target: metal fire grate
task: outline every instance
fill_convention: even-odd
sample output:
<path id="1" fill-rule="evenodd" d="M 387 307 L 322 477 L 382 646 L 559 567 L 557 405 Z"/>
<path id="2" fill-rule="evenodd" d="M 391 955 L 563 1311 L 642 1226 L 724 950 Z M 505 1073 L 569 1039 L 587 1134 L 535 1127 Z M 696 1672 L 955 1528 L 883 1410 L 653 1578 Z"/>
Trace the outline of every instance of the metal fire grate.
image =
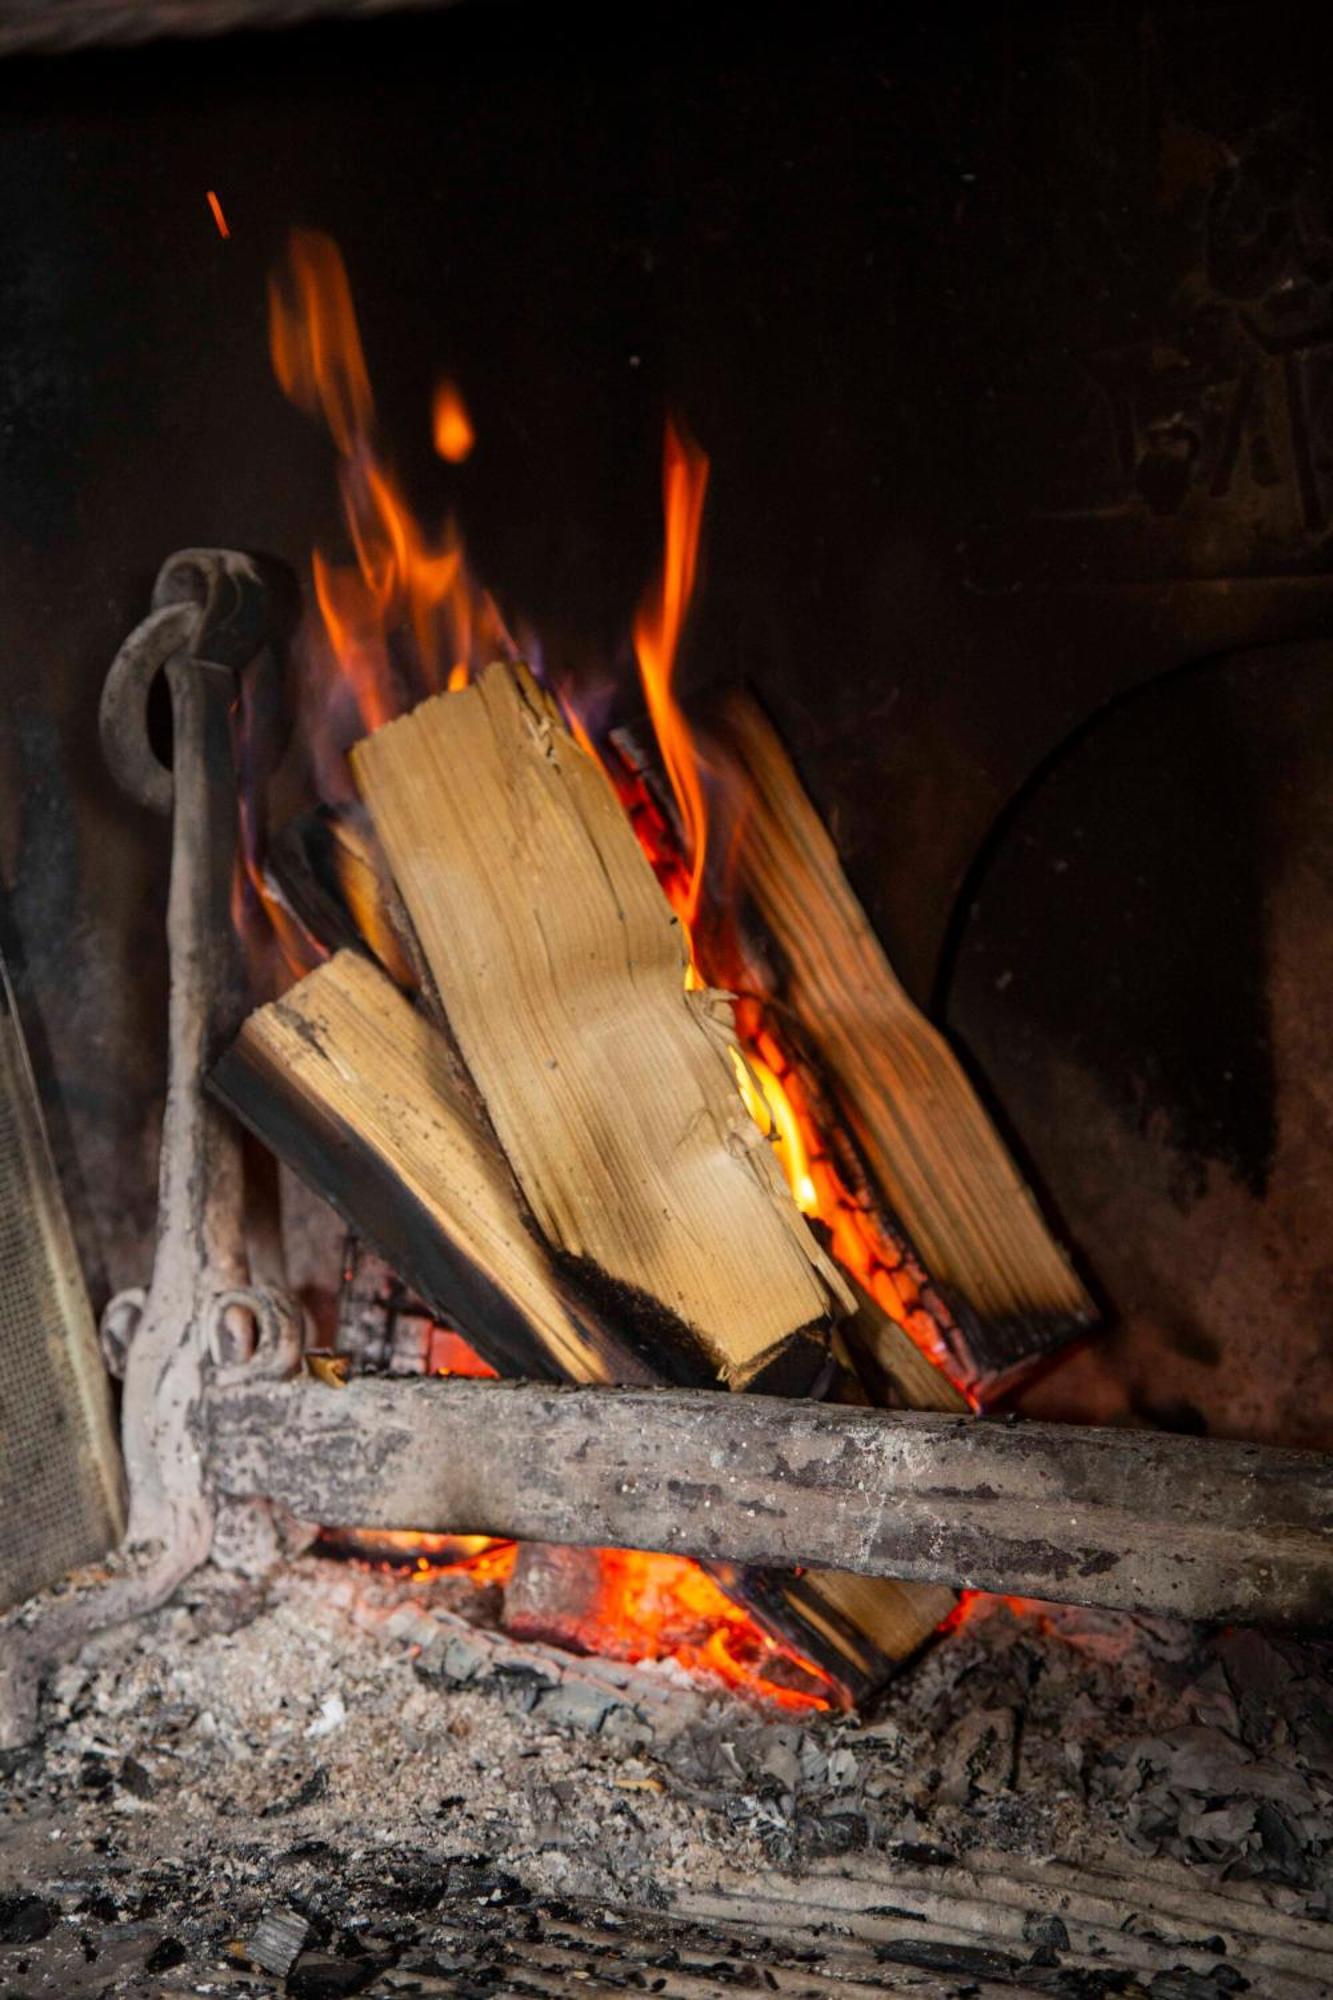
<path id="1" fill-rule="evenodd" d="M 106 1376 L 4 963 L 0 957 L 0 1521 L 0 1607 L 14 1603 L 109 1549 L 122 1533 L 120 1474 Z"/>

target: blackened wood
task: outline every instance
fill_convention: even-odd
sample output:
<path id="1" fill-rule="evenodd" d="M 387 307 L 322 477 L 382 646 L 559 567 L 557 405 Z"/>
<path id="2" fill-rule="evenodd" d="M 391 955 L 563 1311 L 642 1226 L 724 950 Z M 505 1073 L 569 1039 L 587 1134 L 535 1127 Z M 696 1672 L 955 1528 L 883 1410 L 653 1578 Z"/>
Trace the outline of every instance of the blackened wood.
<path id="1" fill-rule="evenodd" d="M 425 965 L 364 811 L 355 804 L 307 812 L 288 822 L 270 843 L 267 862 L 284 895 L 306 926 L 331 951 L 350 946 L 366 949 L 406 993 L 421 993 L 425 988 Z"/>
<path id="2" fill-rule="evenodd" d="M 303 1381 L 213 1391 L 207 1408 L 212 1463 L 225 1493 L 278 1498 L 304 1519 L 587 1544 L 618 1544 L 777 1568 L 808 1564 L 872 1575 L 907 1576 L 1032 1597 L 1203 1619 L 1258 1619 L 1318 1623 L 1333 1614 L 1333 1461 L 1322 1455 L 1178 1436 L 861 1409 L 694 1392 L 553 1389 L 533 1384 L 357 1380 L 341 1390 Z"/>

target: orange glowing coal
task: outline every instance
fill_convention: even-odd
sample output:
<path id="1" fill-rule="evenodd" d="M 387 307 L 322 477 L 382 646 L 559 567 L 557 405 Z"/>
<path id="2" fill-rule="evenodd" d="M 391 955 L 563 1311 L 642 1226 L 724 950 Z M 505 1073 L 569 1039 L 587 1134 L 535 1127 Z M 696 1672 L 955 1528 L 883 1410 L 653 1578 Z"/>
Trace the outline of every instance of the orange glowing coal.
<path id="1" fill-rule="evenodd" d="M 583 1635 L 589 1650 L 629 1661 L 670 1658 L 686 1668 L 787 1709 L 808 1712 L 828 1709 L 839 1699 L 824 1673 L 794 1649 L 768 1636 L 701 1566 L 686 1558 L 621 1549 L 600 1550 L 599 1596 Z"/>

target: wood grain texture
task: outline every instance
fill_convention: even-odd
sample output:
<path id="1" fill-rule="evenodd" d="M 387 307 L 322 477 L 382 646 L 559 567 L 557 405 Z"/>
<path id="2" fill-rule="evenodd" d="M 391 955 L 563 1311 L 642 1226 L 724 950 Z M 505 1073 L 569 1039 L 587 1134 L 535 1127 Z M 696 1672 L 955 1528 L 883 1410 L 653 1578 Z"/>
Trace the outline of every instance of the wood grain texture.
<path id="1" fill-rule="evenodd" d="M 621 1319 L 650 1327 L 655 1344 L 704 1356 L 721 1384 L 741 1388 L 774 1371 L 788 1348 L 798 1347 L 808 1382 L 821 1366 L 827 1326 L 849 1303 L 840 1277 L 800 1218 L 773 1156 L 745 1110 L 733 1073 L 731 1016 L 722 996 L 684 991 L 686 956 L 680 929 L 603 774 L 566 731 L 553 705 L 522 668 L 496 663 L 468 689 L 434 698 L 356 745 L 351 765 L 434 978 L 449 1024 L 540 1229 L 555 1250 L 616 1298 Z"/>
<path id="2" fill-rule="evenodd" d="M 838 1327 L 838 1335 L 872 1406 L 963 1413 L 970 1407 L 965 1397 L 941 1370 L 926 1357 L 897 1322 L 853 1279 L 850 1283 L 857 1310 Z"/>
<path id="3" fill-rule="evenodd" d="M 958 1356 L 977 1380 L 1009 1372 L 1015 1362 L 1049 1350 L 1094 1321 L 1094 1307 L 951 1047 L 907 996 L 843 872 L 839 856 L 772 726 L 752 699 L 738 694 L 724 705 L 719 735 L 749 782 L 739 867 L 743 888 L 775 952 L 753 968 L 758 982 L 793 1018 L 884 1202 L 958 1322 L 964 1349 Z"/>
<path id="4" fill-rule="evenodd" d="M 276 1002 L 253 1015 L 210 1079 L 211 1088 L 412 1285 L 438 1315 L 464 1332 L 478 1352 L 498 1368 L 548 1380 L 642 1384 L 663 1381 L 672 1356 L 632 1350 L 615 1326 L 598 1321 L 586 1301 L 569 1292 L 527 1226 L 516 1186 L 494 1139 L 460 1084 L 454 1053 L 436 1029 L 363 956 L 343 951 Z M 772 1630 L 819 1662 L 850 1704 L 864 1699 L 928 1638 L 953 1601 L 935 1585 L 858 1579 L 853 1605 L 840 1578 L 770 1576 L 729 1567 L 722 1582 Z M 900 1334 L 910 1366 L 916 1352 Z"/>
<path id="5" fill-rule="evenodd" d="M 516 1185 L 494 1137 L 461 1088 L 448 1044 L 384 973 L 356 952 L 343 951 L 249 1019 L 210 1077 L 211 1089 L 423 1293 L 433 1308 L 476 1342 L 488 1356 L 521 1372 L 586 1382 L 652 1379 L 574 1308 L 525 1218 Z"/>
<path id="6" fill-rule="evenodd" d="M 896 1575 L 1059 1601 L 1204 1619 L 1326 1620 L 1333 1595 L 1333 1461 L 1315 1454 L 1161 1434 L 855 1409 L 773 1398 L 665 1390 L 555 1389 L 534 1383 L 359 1379 L 338 1390 L 309 1381 L 218 1390 L 208 1400 L 213 1462 L 226 1492 L 279 1498 L 303 1519 L 584 1544 L 616 1544 L 771 1567 L 834 1566 L 868 1576 Z"/>

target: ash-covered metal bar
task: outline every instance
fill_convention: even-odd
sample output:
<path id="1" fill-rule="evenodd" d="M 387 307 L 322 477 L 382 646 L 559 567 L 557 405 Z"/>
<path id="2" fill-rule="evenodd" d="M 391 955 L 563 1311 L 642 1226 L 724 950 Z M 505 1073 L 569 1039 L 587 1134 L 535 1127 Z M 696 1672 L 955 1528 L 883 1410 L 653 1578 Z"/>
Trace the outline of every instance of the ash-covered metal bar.
<path id="1" fill-rule="evenodd" d="M 362 1378 L 337 1389 L 307 1379 L 210 1390 L 203 1413 L 211 1472 L 224 1494 L 275 1498 L 307 1521 L 642 1548 L 749 1565 L 829 1567 L 1191 1619 L 1318 1623 L 1333 1617 L 1333 1459 L 1317 1454 L 1197 1438 L 668 1390 L 571 1389 L 527 1383 Z"/>

